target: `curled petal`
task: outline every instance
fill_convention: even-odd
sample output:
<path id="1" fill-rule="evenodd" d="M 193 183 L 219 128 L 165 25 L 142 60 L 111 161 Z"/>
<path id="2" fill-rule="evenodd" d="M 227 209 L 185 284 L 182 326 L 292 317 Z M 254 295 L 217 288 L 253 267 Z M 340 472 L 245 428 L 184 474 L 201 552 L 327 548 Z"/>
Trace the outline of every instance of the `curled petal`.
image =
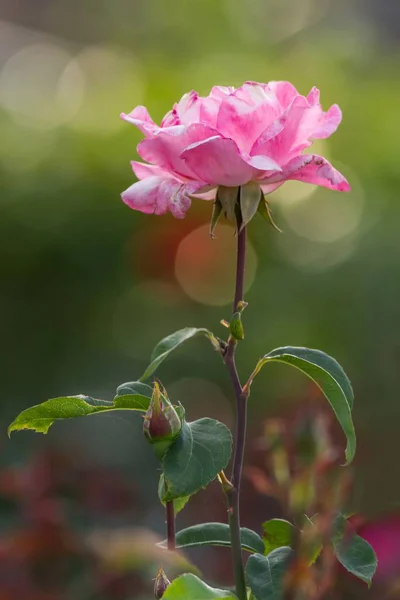
<path id="1" fill-rule="evenodd" d="M 317 127 L 313 131 L 311 135 L 311 139 L 324 139 L 330 137 L 337 129 L 342 119 L 342 113 L 338 105 L 334 104 L 329 109 L 327 112 L 323 112 L 321 108 Z"/>
<path id="2" fill-rule="evenodd" d="M 147 109 L 143 106 L 136 106 L 129 114 L 121 113 L 120 118 L 134 125 L 145 135 L 151 135 L 155 133 L 160 129 L 154 122 L 151 118 L 149 114 Z"/>
<path id="3" fill-rule="evenodd" d="M 266 171 L 282 171 L 281 167 L 271 158 L 267 156 L 260 155 L 254 156 L 249 156 L 244 153 L 240 153 L 244 161 L 255 169 L 265 172 Z M 261 178 L 263 177 L 264 173 L 257 175 Z"/>
<path id="4" fill-rule="evenodd" d="M 323 138 L 327 138 L 335 132 L 342 119 L 342 113 L 338 105 L 335 104 L 331 106 L 327 112 L 324 112 L 320 104 L 320 91 L 315 87 L 313 87 L 307 96 L 307 100 L 310 106 L 318 106 L 320 110 L 318 123 L 313 132 L 312 139 Z"/>
<path id="5" fill-rule="evenodd" d="M 284 81 L 273 81 L 267 84 L 268 89 L 274 93 L 283 109 L 287 109 L 293 101 L 299 94 L 297 90 L 290 82 Z"/>
<path id="6" fill-rule="evenodd" d="M 182 124 L 187 125 L 191 123 L 195 123 L 199 121 L 199 116 L 201 100 L 200 99 L 198 93 L 193 90 L 192 91 L 184 95 L 176 106 L 176 110 Z"/>
<path id="7" fill-rule="evenodd" d="M 307 99 L 310 105 L 320 104 L 320 93 L 319 89 L 314 86 L 309 93 L 307 97 Z"/>
<path id="8" fill-rule="evenodd" d="M 215 200 L 216 195 L 217 191 L 217 187 L 213 187 L 208 185 L 206 185 L 191 194 L 191 197 L 194 198 L 205 200 Z"/>
<path id="9" fill-rule="evenodd" d="M 209 97 L 203 98 L 200 106 L 200 110 L 199 117 L 201 122 L 210 126 L 216 129 L 217 123 L 218 115 L 221 103 L 221 98 L 212 96 L 210 95 Z"/>
<path id="10" fill-rule="evenodd" d="M 281 186 L 282 184 L 283 186 L 284 181 L 280 181 L 282 182 L 267 184 L 262 184 L 261 187 L 263 194 L 266 195 L 271 193 Z"/>
<path id="11" fill-rule="evenodd" d="M 261 174 L 264 167 L 261 171 L 247 163 L 241 155 L 236 144 L 232 139 L 227 139 L 216 136 L 191 145 L 183 151 L 182 156 L 188 166 L 196 175 L 198 179 L 205 181 L 212 186 L 216 186 L 221 185 L 229 187 L 240 186 L 255 178 Z"/>
<path id="12" fill-rule="evenodd" d="M 183 125 L 161 129 L 155 137 L 143 139 L 138 146 L 138 152 L 141 158 L 146 161 L 154 164 L 166 170 L 172 175 L 178 178 L 195 179 L 199 179 L 181 157 L 181 154 L 186 147 L 196 142 L 215 136 L 216 131 L 208 126 L 199 123 L 195 123 L 187 127 Z"/>
<path id="13" fill-rule="evenodd" d="M 191 204 L 190 195 L 202 187 L 202 183 L 194 182 L 186 184 L 171 178 L 164 178 L 156 176 L 150 176 L 132 185 L 121 194 L 122 200 L 131 208 L 149 214 L 162 215 L 169 211 L 177 218 L 183 218 Z"/>
<path id="14" fill-rule="evenodd" d="M 284 166 L 282 172 L 265 179 L 261 182 L 262 186 L 289 180 L 297 180 L 339 191 L 350 191 L 350 186 L 345 177 L 338 171 L 324 158 L 316 155 L 302 155 L 294 158 L 288 164 Z"/>
<path id="15" fill-rule="evenodd" d="M 138 179 L 141 180 L 151 176 L 154 176 L 166 178 L 170 177 L 169 173 L 165 170 L 160 167 L 151 164 L 143 163 L 136 161 L 131 161 L 132 170 Z"/>
<path id="16" fill-rule="evenodd" d="M 303 150 L 311 145 L 312 139 L 329 137 L 337 128 L 341 120 L 341 111 L 337 105 L 332 106 L 325 114 L 319 104 L 310 105 L 307 99 L 302 96 L 297 96 L 285 113 L 267 128 L 255 142 L 250 152 L 252 156 L 260 154 L 274 157 L 279 164 L 284 164 L 296 156 Z"/>
<path id="17" fill-rule="evenodd" d="M 235 90 L 236 89 L 232 86 L 213 86 L 209 95 L 211 97 L 220 98 L 221 100 L 226 96 L 232 94 Z"/>
<path id="18" fill-rule="evenodd" d="M 165 115 L 161 123 L 161 127 L 168 127 L 172 125 L 186 125 L 199 122 L 201 101 L 204 100 L 199 97 L 198 93 L 192 90 L 191 92 L 184 94 L 179 102 L 175 104 L 172 110 Z"/>
<path id="19" fill-rule="evenodd" d="M 253 84 L 247 83 L 222 101 L 219 111 L 217 121 L 217 130 L 225 137 L 233 139 L 237 144 L 241 151 L 249 152 L 255 141 L 260 135 L 279 115 L 281 111 L 277 98 L 264 87 L 257 84 Z"/>
<path id="20" fill-rule="evenodd" d="M 310 107 L 306 99 L 301 96 L 297 96 L 285 113 L 270 125 L 260 136 L 255 142 L 250 153 L 253 156 L 260 154 L 274 157 L 279 164 L 285 164 L 302 150 L 309 145 L 310 131 L 314 129 L 317 125 L 320 111 L 318 107 Z"/>
<path id="21" fill-rule="evenodd" d="M 174 108 L 167 113 L 163 118 L 161 122 L 161 128 L 173 126 L 182 124 L 181 123 L 181 121 L 179 117 L 175 105 Z"/>

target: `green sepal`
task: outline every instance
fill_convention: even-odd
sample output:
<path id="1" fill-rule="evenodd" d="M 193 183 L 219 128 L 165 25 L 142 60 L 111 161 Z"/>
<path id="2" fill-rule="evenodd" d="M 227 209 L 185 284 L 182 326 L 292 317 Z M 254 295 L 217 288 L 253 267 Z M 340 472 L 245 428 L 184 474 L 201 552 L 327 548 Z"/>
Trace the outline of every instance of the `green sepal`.
<path id="1" fill-rule="evenodd" d="M 239 188 L 235 187 L 219 186 L 217 192 L 216 198 L 220 203 L 223 211 L 227 219 L 235 223 L 237 218 L 236 207 L 238 200 L 239 192 Z"/>
<path id="2" fill-rule="evenodd" d="M 258 208 L 258 212 L 274 229 L 280 233 L 282 233 L 282 231 L 276 224 L 273 218 L 272 211 L 268 202 L 263 194 L 261 194 L 260 202 L 259 203 Z"/>
<path id="3" fill-rule="evenodd" d="M 260 202 L 260 198 L 264 198 L 259 183 L 250 181 L 240 187 L 240 202 L 241 222 L 240 231 L 248 224 L 255 215 L 259 209 Z"/>
<path id="4" fill-rule="evenodd" d="M 222 213 L 223 207 L 217 195 L 216 199 L 213 204 L 212 215 L 210 225 L 210 231 L 209 229 L 210 236 L 213 240 L 215 238 L 214 233 L 214 231 Z"/>

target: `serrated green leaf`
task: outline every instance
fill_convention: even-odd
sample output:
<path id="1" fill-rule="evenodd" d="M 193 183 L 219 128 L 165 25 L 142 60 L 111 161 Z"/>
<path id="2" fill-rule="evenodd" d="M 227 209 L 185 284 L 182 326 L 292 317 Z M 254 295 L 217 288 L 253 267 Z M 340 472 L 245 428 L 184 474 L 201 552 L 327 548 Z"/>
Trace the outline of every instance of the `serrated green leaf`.
<path id="1" fill-rule="evenodd" d="M 190 496 L 184 496 L 174 500 L 174 509 L 175 515 L 179 514 L 190 500 Z M 165 499 L 166 491 L 164 474 L 162 473 L 159 480 L 158 491 L 159 500 L 164 507 L 166 503 Z"/>
<path id="2" fill-rule="evenodd" d="M 176 543 L 178 548 L 185 548 L 207 546 L 218 546 L 231 547 L 231 539 L 229 525 L 224 523 L 213 522 L 215 523 L 205 523 L 189 527 L 176 533 Z M 241 544 L 243 549 L 251 553 L 260 553 L 264 551 L 264 543 L 260 536 L 252 530 L 245 528 L 241 528 Z M 167 544 L 166 540 L 158 544 L 162 547 L 166 548 Z"/>
<path id="3" fill-rule="evenodd" d="M 127 382 L 122 384 L 117 388 L 116 392 L 116 396 L 131 395 L 141 395 L 146 396 L 150 398 L 152 397 L 153 389 L 152 387 L 144 383 L 137 381 L 133 381 L 131 382 Z"/>
<path id="4" fill-rule="evenodd" d="M 293 366 L 302 372 L 315 382 L 329 402 L 347 438 L 346 457 L 347 465 L 353 460 L 356 448 L 356 437 L 351 413 L 354 397 L 351 383 L 342 368 L 336 360 L 319 350 L 300 347 L 292 347 L 288 346 L 275 349 L 260 359 L 249 380 L 249 386 L 264 364 L 271 362 L 281 362 Z"/>
<path id="5" fill-rule="evenodd" d="M 282 600 L 282 589 L 283 579 L 294 551 L 288 547 L 282 547 L 271 552 L 267 557 L 260 554 L 255 554 L 249 557 L 246 568 L 246 575 L 248 583 L 256 600 Z"/>
<path id="6" fill-rule="evenodd" d="M 141 395 L 135 394 L 128 395 L 116 396 L 113 401 L 112 405 L 108 410 L 130 410 L 145 411 L 149 408 L 150 398 Z"/>
<path id="7" fill-rule="evenodd" d="M 232 447 L 232 437 L 228 428 L 223 424 L 213 419 L 204 418 L 190 423 L 184 422 L 179 436 L 166 453 L 162 462 L 163 471 L 167 484 L 167 491 L 164 498 L 166 501 L 192 495 L 207 485 L 217 477 L 218 473 L 226 467 L 230 458 Z"/>
<path id="8" fill-rule="evenodd" d="M 231 600 L 237 600 L 237 597 L 230 591 L 212 588 L 206 584 L 196 576 L 189 574 L 184 574 L 171 582 L 166 591 L 162 596 L 163 600 L 216 600 L 220 599 Z"/>
<path id="9" fill-rule="evenodd" d="M 377 558 L 373 549 L 369 543 L 355 533 L 351 526 L 343 515 L 337 515 L 335 523 L 335 533 L 332 539 L 332 543 L 335 555 L 337 559 L 346 570 L 366 583 L 370 586 L 377 567 Z"/>
<path id="10" fill-rule="evenodd" d="M 144 381 L 150 377 L 167 357 L 182 344 L 188 340 L 198 336 L 203 335 L 210 339 L 210 340 L 216 348 L 219 344 L 211 332 L 204 328 L 192 328 L 188 327 L 183 329 L 179 330 L 168 336 L 159 342 L 154 349 L 151 356 L 151 362 L 141 377 L 140 382 Z"/>
<path id="11" fill-rule="evenodd" d="M 101 412 L 120 410 L 125 410 L 146 411 L 150 402 L 150 398 L 138 394 L 134 395 L 117 396 L 113 402 L 95 399 L 84 395 L 62 397 L 51 399 L 40 404 L 22 411 L 10 425 L 8 429 L 9 436 L 12 431 L 29 430 L 33 430 L 37 432 L 46 434 L 53 423 L 58 420 L 77 418 L 87 416 Z"/>
<path id="12" fill-rule="evenodd" d="M 291 545 L 294 531 L 294 525 L 287 521 L 282 519 L 272 519 L 265 522 L 262 525 L 264 532 L 263 538 L 265 547 L 264 550 L 264 554 L 267 555 L 276 549 L 285 546 L 287 547 Z"/>

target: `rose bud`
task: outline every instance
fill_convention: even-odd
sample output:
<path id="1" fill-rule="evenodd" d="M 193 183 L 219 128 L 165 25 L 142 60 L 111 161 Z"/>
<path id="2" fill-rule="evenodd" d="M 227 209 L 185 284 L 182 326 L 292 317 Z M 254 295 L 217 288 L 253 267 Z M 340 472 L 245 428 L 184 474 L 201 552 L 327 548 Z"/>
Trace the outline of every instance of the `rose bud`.
<path id="1" fill-rule="evenodd" d="M 163 457 L 166 451 L 180 432 L 182 425 L 181 421 L 177 413 L 167 397 L 164 389 L 162 394 L 159 383 L 155 381 L 151 402 L 144 418 L 143 431 L 146 438 L 154 447 L 155 452 L 160 459 Z"/>
<path id="2" fill-rule="evenodd" d="M 241 318 L 241 313 L 239 312 L 235 312 L 233 316 L 229 325 L 230 331 L 231 334 L 234 339 L 238 341 L 244 339 L 244 330 Z"/>
<path id="3" fill-rule="evenodd" d="M 157 600 L 160 600 L 170 583 L 165 573 L 162 568 L 160 568 L 155 579 L 154 590 L 154 595 Z"/>

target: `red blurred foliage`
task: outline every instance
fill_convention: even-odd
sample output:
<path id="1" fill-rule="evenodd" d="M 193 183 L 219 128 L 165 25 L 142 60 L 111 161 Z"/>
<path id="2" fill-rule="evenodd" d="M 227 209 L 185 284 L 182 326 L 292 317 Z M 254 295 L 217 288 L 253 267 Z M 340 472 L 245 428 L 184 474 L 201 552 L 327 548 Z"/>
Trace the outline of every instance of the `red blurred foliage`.
<path id="1" fill-rule="evenodd" d="M 189 218 L 181 221 L 170 216 L 168 227 L 164 226 L 166 221 L 154 222 L 151 227 L 136 231 L 130 241 L 128 249 L 133 271 L 140 280 L 159 279 L 166 281 L 175 281 L 174 269 L 176 253 L 180 243 L 188 234 L 198 227 L 204 224 L 204 216 L 192 214 Z M 213 251 L 212 246 L 208 242 L 195 256 L 201 264 L 210 264 L 210 255 Z M 142 248 L 146 248 L 145 261 Z"/>
<path id="2" fill-rule="evenodd" d="M 0 500 L 4 505 L 3 510 L 10 510 L 12 515 L 0 541 L 0 600 L 66 600 L 74 595 L 74 589 L 87 590 L 83 597 L 97 597 L 122 600 L 132 597 L 132 591 L 143 590 L 140 574 L 114 572 L 100 561 L 86 542 L 85 531 L 80 525 L 71 526 L 71 522 L 100 519 L 105 516 L 134 514 L 138 499 L 134 487 L 126 482 L 122 474 L 99 469 L 78 469 L 71 458 L 57 452 L 47 451 L 34 457 L 29 465 L 22 468 L 10 468 L 0 471 Z"/>

